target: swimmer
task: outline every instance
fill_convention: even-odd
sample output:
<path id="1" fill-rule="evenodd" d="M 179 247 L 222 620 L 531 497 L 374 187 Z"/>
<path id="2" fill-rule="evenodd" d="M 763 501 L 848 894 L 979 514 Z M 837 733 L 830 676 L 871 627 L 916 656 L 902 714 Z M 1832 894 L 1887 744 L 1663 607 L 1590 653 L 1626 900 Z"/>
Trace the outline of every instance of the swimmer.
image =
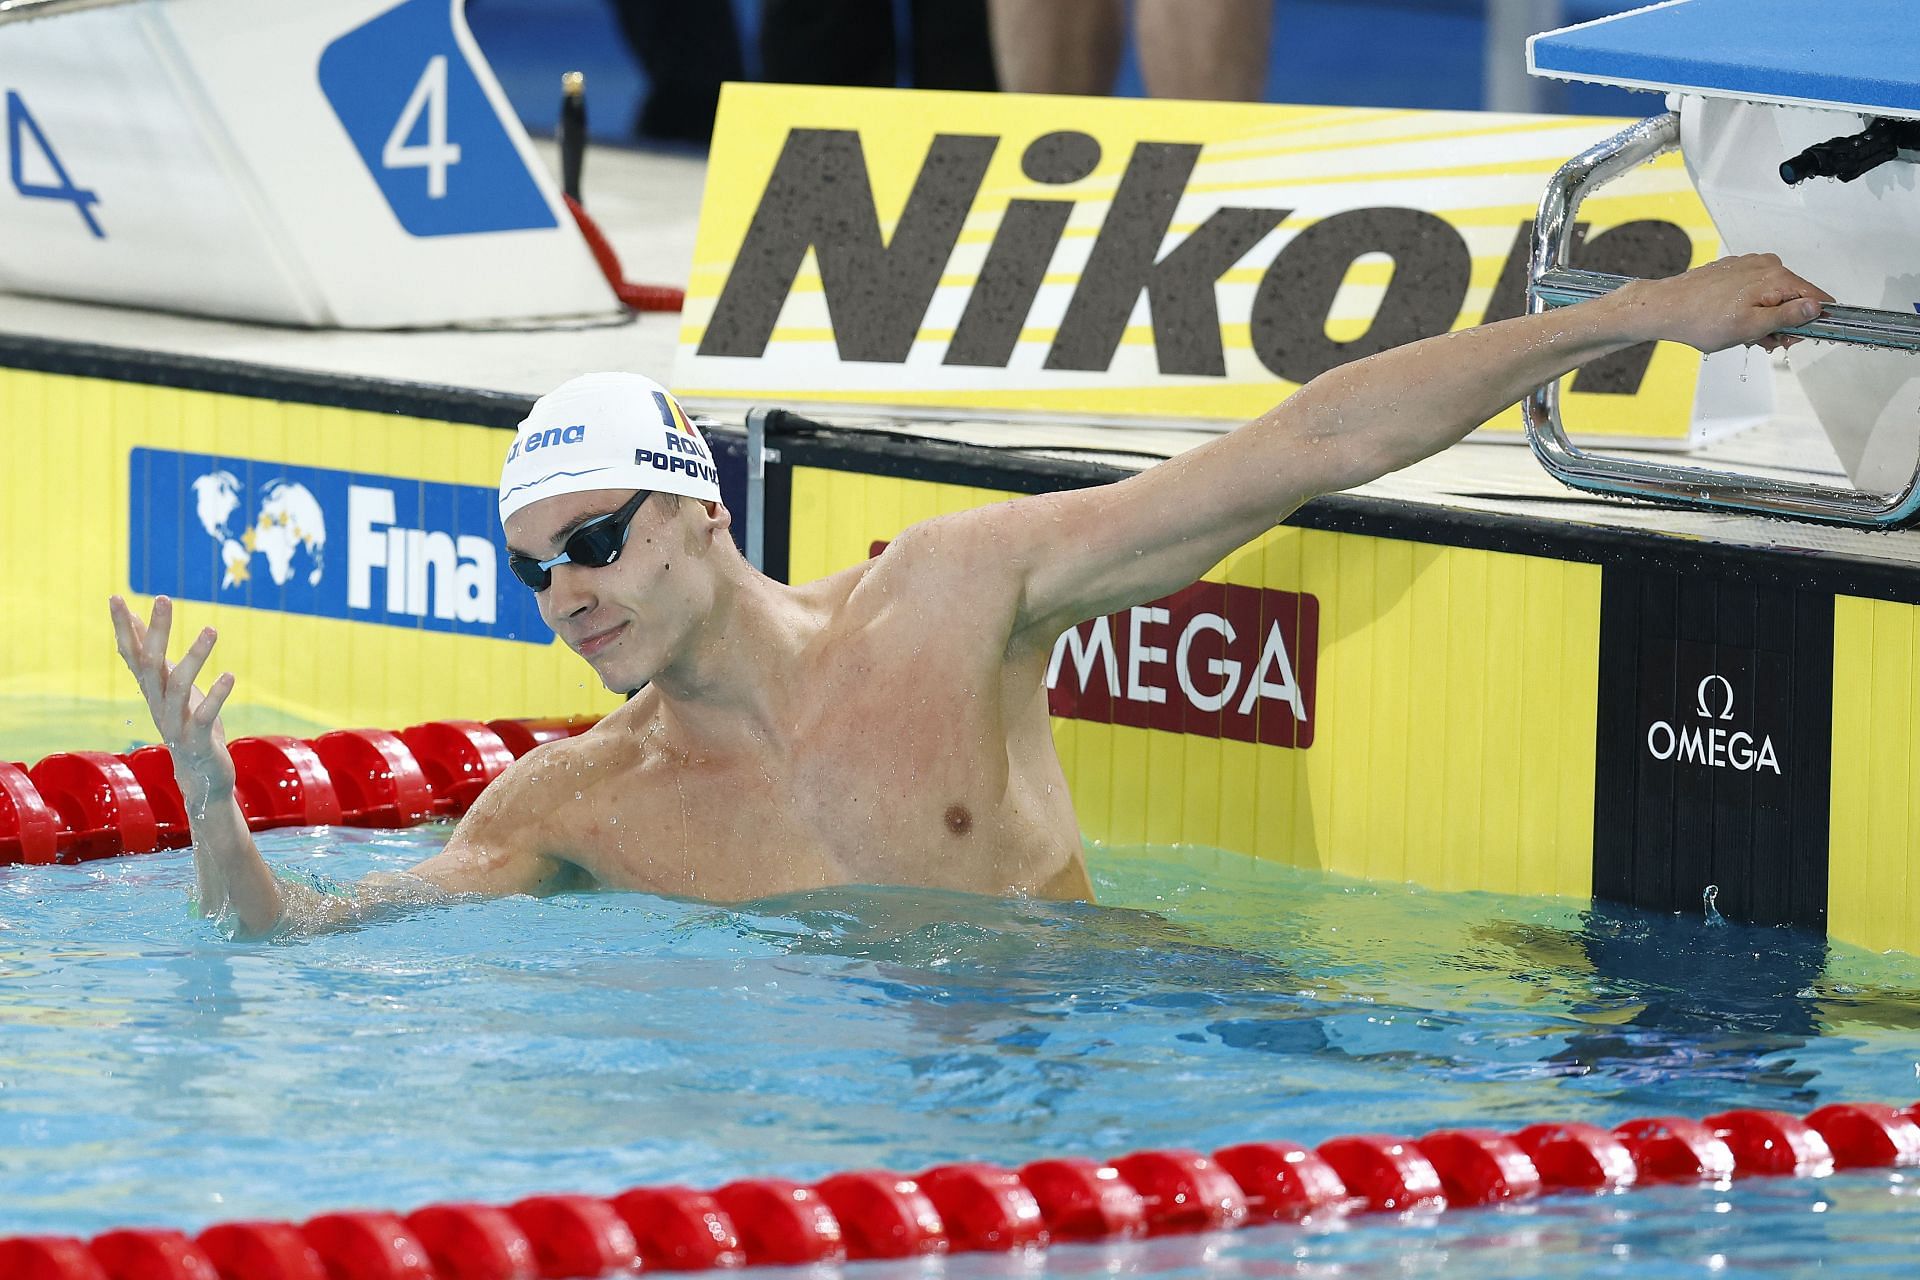
<path id="1" fill-rule="evenodd" d="M 635 374 L 588 374 L 537 401 L 504 462 L 499 501 L 513 571 L 536 595 L 543 618 L 612 691 L 642 690 L 587 733 L 531 751 L 488 787 L 439 851 L 404 875 L 368 878 L 337 899 L 274 875 L 255 847 L 239 807 L 218 713 L 235 686 L 231 672 L 198 689 L 216 634 L 203 628 L 176 665 L 167 660 L 173 606 L 161 597 L 144 625 L 117 596 L 111 603 L 118 646 L 146 698 L 188 804 L 202 912 L 229 917 L 242 935 L 357 919 L 381 902 L 455 894 L 545 894 L 597 886 L 732 902 L 838 884 L 879 883 L 1071 899 L 1091 896 L 1079 828 L 1051 734 L 1044 675 L 1057 636 L 1077 623 L 1179 590 L 1314 496 L 1360 485 L 1440 451 L 1538 386 L 1610 353 L 1657 338 L 1712 351 L 1750 342 L 1771 349 L 1833 299 L 1767 255 L 1722 260 L 1677 277 L 1633 282 L 1601 300 L 1428 339 L 1328 371 L 1252 423 L 1109 486 L 1028 497 L 928 520 L 905 531 L 875 558 L 814 583 L 786 586 L 751 569 L 734 545 L 707 448 L 664 390 Z"/>

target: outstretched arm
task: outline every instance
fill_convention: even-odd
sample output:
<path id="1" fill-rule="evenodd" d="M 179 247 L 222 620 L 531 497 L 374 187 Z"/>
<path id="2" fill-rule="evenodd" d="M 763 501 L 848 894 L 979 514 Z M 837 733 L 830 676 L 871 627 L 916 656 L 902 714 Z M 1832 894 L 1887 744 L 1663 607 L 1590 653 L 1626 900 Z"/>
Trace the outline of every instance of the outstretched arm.
<path id="1" fill-rule="evenodd" d="M 194 684 L 217 638 L 212 628 L 203 628 L 177 665 L 167 662 L 173 603 L 165 596 L 156 599 L 150 621 L 143 624 L 121 597 L 113 596 L 110 605 L 119 653 L 136 677 L 159 732 L 170 753 L 192 832 L 200 909 L 207 915 L 233 914 L 243 934 L 266 934 L 279 920 L 282 907 L 279 886 L 256 847 L 235 796 L 235 772 L 218 715 L 235 684 L 233 673 L 224 673 L 203 693 Z"/>
<path id="2" fill-rule="evenodd" d="M 256 846 L 236 797 L 234 768 L 218 714 L 235 685 L 232 673 L 223 673 L 204 693 L 195 685 L 218 637 L 212 627 L 202 629 L 177 665 L 167 661 L 173 602 L 163 596 L 156 599 L 150 621 L 144 624 L 117 595 L 110 605 L 120 655 L 134 673 L 171 758 L 191 827 L 201 913 L 234 918 L 242 936 L 261 936 L 290 920 L 305 928 L 344 925 L 381 906 L 448 894 L 473 893 L 500 896 L 559 888 L 568 866 L 533 849 L 528 807 L 511 804 L 509 796 L 518 781 L 511 770 L 484 793 L 442 852 L 400 875 L 372 875 L 360 881 L 347 898 L 336 898 L 296 883 L 277 879 Z"/>
<path id="3" fill-rule="evenodd" d="M 1767 254 L 1720 260 L 1677 277 L 1633 282 L 1601 300 L 1430 338 L 1331 370 L 1255 421 L 1124 481 L 1096 488 L 1042 496 L 983 510 L 983 528 L 1023 576 L 1015 635 L 1042 646 L 1079 621 L 1178 590 L 1314 496 L 1360 485 L 1440 451 L 1530 392 L 1594 359 L 1651 340 L 1679 341 L 1708 352 L 1747 343 L 1774 347 L 1776 331 L 1808 322 L 1831 297 Z"/>

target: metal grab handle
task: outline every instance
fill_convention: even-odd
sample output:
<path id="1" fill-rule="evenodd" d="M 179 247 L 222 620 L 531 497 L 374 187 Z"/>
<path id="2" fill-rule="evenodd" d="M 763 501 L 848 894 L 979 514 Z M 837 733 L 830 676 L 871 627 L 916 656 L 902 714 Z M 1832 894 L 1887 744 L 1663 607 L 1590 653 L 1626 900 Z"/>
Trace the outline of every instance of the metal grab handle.
<path id="1" fill-rule="evenodd" d="M 1920 352 L 1920 313 L 1914 314 L 1828 303 L 1819 317 L 1807 324 L 1780 330 L 1785 334 L 1835 342 Z M 1545 303 L 1536 310 L 1568 306 L 1607 295 L 1622 286 L 1633 282 L 1633 278 L 1606 273 L 1555 267 L 1533 282 L 1532 293 Z"/>
<path id="2" fill-rule="evenodd" d="M 1901 491 L 1887 494 L 1777 479 L 1744 473 L 1642 461 L 1587 452 L 1570 443 L 1559 414 L 1559 382 L 1537 388 L 1522 405 L 1529 445 L 1547 471 L 1566 485 L 1591 492 L 1653 499 L 1696 508 L 1740 511 L 1878 529 L 1906 526 L 1920 517 L 1920 469 Z M 1601 297 L 1631 282 L 1633 278 L 1569 268 L 1576 211 L 1590 192 L 1679 145 L 1679 115 L 1669 113 L 1640 121 L 1571 160 L 1555 174 L 1543 196 L 1535 228 L 1528 294 L 1531 314 Z M 1920 353 L 1920 315 L 1831 304 L 1813 322 L 1780 331 L 1786 335 Z"/>
<path id="3" fill-rule="evenodd" d="M 42 17 L 52 17 L 64 13 L 128 3 L 131 0 L 0 0 L 0 25 Z"/>

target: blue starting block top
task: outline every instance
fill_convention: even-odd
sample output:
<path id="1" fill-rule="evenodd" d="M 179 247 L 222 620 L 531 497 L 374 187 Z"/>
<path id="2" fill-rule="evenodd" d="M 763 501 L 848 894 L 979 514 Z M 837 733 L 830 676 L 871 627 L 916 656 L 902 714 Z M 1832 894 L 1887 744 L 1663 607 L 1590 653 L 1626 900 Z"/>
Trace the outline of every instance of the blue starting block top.
<path id="1" fill-rule="evenodd" d="M 1531 37 L 1528 46 L 1528 68 L 1534 75 L 1651 90 L 1858 111 L 1873 115 L 1920 118 L 1920 4 L 1913 0 L 1670 0 L 1666 3 Z"/>

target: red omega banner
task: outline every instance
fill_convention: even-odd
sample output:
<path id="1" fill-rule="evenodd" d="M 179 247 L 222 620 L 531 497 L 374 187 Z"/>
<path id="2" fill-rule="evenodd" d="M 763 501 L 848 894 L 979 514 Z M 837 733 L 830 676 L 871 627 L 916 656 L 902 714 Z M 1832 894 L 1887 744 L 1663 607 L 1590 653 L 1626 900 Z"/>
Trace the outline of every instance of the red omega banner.
<path id="1" fill-rule="evenodd" d="M 1313 595 L 1201 580 L 1162 599 L 1084 623 L 1060 635 L 1047 668 L 1050 712 L 1056 716 L 1296 748 L 1313 743 L 1320 603 Z"/>

